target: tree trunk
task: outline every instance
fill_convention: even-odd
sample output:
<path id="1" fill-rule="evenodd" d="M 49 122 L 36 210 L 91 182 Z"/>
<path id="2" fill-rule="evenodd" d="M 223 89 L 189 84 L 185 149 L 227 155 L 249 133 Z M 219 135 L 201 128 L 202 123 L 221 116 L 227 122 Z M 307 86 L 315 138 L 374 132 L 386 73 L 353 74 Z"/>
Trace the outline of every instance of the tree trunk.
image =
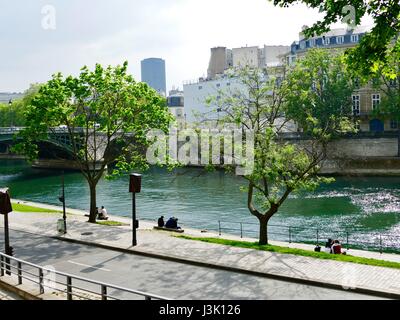
<path id="1" fill-rule="evenodd" d="M 269 219 L 267 219 L 264 217 L 259 220 L 260 224 L 259 245 L 268 245 L 268 223 Z"/>
<path id="2" fill-rule="evenodd" d="M 97 209 L 96 211 L 97 206 L 97 202 L 96 191 L 97 183 L 89 182 L 90 194 L 90 213 L 89 222 L 92 223 L 96 223 L 97 215 Z"/>

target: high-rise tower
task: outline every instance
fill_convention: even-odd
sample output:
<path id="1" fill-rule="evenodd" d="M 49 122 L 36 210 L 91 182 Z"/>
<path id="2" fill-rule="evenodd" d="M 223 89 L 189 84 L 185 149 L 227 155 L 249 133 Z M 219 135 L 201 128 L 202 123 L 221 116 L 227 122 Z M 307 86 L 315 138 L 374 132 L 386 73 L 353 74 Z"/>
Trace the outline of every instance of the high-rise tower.
<path id="1" fill-rule="evenodd" d="M 165 60 L 158 58 L 151 58 L 141 61 L 141 80 L 146 83 L 157 91 L 161 94 L 166 95 L 166 71 Z"/>

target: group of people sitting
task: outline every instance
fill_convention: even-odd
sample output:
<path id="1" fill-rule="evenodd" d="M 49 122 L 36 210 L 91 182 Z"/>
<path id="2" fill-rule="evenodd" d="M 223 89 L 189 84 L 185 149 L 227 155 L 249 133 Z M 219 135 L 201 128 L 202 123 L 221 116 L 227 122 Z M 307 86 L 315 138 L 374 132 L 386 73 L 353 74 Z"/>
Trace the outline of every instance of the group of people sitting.
<path id="1" fill-rule="evenodd" d="M 107 211 L 103 205 L 100 210 L 97 206 L 96 208 L 97 214 L 97 219 L 100 220 L 107 220 L 109 219 Z"/>
<path id="2" fill-rule="evenodd" d="M 161 216 L 158 220 L 158 227 L 163 228 L 172 229 L 176 229 L 178 230 L 182 228 L 178 226 L 178 219 L 174 217 L 171 217 L 165 224 L 164 217 L 165 216 Z"/>
<path id="3" fill-rule="evenodd" d="M 346 251 L 342 251 L 342 247 L 339 240 L 328 239 L 328 240 L 325 245 L 325 249 L 324 252 L 332 254 L 342 254 L 346 255 Z M 321 247 L 317 246 L 315 249 L 315 251 L 319 252 L 321 251 Z"/>

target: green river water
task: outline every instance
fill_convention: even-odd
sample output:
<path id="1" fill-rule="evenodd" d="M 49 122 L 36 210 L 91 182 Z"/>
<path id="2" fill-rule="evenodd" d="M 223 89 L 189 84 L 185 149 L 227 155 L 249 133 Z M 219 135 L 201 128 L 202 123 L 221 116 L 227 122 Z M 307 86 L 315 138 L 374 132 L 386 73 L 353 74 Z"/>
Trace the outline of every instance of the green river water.
<path id="1" fill-rule="evenodd" d="M 270 237 L 279 240 L 306 241 L 313 242 L 330 237 L 339 238 L 346 243 L 348 237 L 350 243 L 362 243 L 366 246 L 377 248 L 381 246 L 385 247 L 400 248 L 400 177 L 339 177 L 334 184 L 321 186 L 317 192 L 291 196 L 279 213 L 271 219 Z M 246 207 L 246 196 L 240 189 L 243 179 L 220 172 L 206 173 L 201 169 L 181 169 L 173 173 L 155 168 L 143 174 L 143 191 L 137 198 L 138 214 L 141 219 L 155 220 L 161 215 L 167 217 L 176 216 L 184 226 L 210 230 L 218 230 L 220 220 L 222 232 L 240 234 L 241 227 L 244 236 L 257 237 L 257 220 L 250 215 Z M 0 187 L 10 187 L 13 198 L 59 205 L 58 198 L 60 192 L 61 172 L 33 169 L 24 162 L 0 160 Z M 131 211 L 131 196 L 128 192 L 128 176 L 112 181 L 102 180 L 98 187 L 98 206 L 105 205 L 110 214 L 130 217 Z M 89 209 L 89 190 L 83 177 L 78 173 L 67 173 L 65 177 L 66 185 L 66 199 L 68 208 Z"/>

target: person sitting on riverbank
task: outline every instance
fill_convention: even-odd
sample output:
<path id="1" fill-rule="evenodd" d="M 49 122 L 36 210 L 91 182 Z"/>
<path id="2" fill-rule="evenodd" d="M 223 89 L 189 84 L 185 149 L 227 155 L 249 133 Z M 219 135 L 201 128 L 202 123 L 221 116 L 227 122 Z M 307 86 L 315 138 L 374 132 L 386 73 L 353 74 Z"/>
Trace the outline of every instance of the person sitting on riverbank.
<path id="1" fill-rule="evenodd" d="M 103 205 L 102 208 L 100 211 L 98 219 L 101 220 L 107 220 L 109 219 L 107 211 Z"/>
<path id="2" fill-rule="evenodd" d="M 164 217 L 165 216 L 161 216 L 158 220 L 158 227 L 163 228 L 165 226 Z"/>
<path id="3" fill-rule="evenodd" d="M 331 253 L 334 254 L 342 254 L 342 247 L 339 241 L 340 240 L 335 240 L 333 243 L 331 250 Z"/>
<path id="4" fill-rule="evenodd" d="M 178 225 L 178 219 L 173 217 L 171 217 L 167 222 L 165 225 L 165 228 L 172 229 L 181 229 Z"/>

